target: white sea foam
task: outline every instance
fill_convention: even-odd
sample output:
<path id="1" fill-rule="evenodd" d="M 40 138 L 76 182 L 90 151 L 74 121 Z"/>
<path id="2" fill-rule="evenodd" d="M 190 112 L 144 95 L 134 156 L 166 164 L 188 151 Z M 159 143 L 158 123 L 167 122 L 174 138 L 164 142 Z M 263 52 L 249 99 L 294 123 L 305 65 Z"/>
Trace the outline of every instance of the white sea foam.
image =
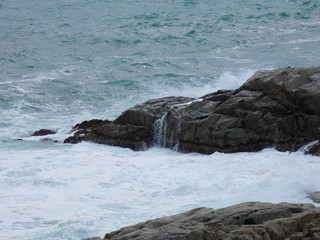
<path id="1" fill-rule="evenodd" d="M 320 40 L 320 38 L 318 37 L 313 37 L 315 38 L 300 39 L 296 39 L 288 41 L 279 42 L 278 41 L 276 45 L 281 45 L 298 44 L 302 43 L 319 42 Z M 265 42 L 263 43 L 258 43 L 251 46 L 275 46 L 275 43 L 273 42 Z M 237 46 L 236 48 L 238 48 Z"/>
<path id="2" fill-rule="evenodd" d="M 251 69 L 249 70 L 245 70 L 241 71 L 237 74 L 229 72 L 225 72 L 219 77 L 215 86 L 216 91 L 217 90 L 222 89 L 227 89 L 225 90 L 232 89 L 230 90 L 238 88 L 247 80 L 257 71 Z"/>
<path id="3" fill-rule="evenodd" d="M 320 172 L 320 161 L 318 157 L 306 156 L 301 153 L 282 153 L 269 149 L 256 153 L 221 154 L 217 153 L 211 155 L 191 154 L 183 154 L 164 149 L 154 148 L 144 152 L 132 152 L 131 150 L 88 143 L 69 145 L 46 143 L 34 141 L 12 142 L 13 146 L 2 152 L 1 157 L 0 193 L 2 197 L 0 201 L 0 210 L 4 217 L 0 225 L 2 239 L 18 238 L 24 235 L 28 239 L 78 239 L 95 235 L 103 236 L 107 232 L 131 224 L 148 219 L 181 212 L 196 207 L 203 206 L 217 208 L 245 201 L 296 202 L 311 202 L 306 196 L 308 192 L 319 191 Z"/>
<path id="4" fill-rule="evenodd" d="M 33 82 L 50 81 L 55 79 L 60 78 L 63 76 L 71 76 L 73 71 L 76 71 L 77 68 L 72 66 L 67 66 L 62 68 L 53 70 L 48 72 L 39 72 L 32 74 L 23 75 L 20 81 L 18 82 Z"/>
<path id="5" fill-rule="evenodd" d="M 236 72 L 227 71 L 222 73 L 220 76 L 214 79 L 209 83 L 199 86 L 191 86 L 185 85 L 178 89 L 173 88 L 171 89 L 167 89 L 164 93 L 165 96 L 186 96 L 195 98 L 199 98 L 209 93 L 217 91 L 222 89 L 227 90 L 231 90 L 235 89 L 239 87 L 249 78 L 253 75 L 256 71 L 252 69 L 246 69 L 244 70 L 240 70 Z"/>
<path id="6" fill-rule="evenodd" d="M 181 107 L 190 105 L 194 102 L 200 102 L 204 100 L 201 98 L 198 99 L 196 99 L 185 103 L 177 104 L 173 105 L 171 108 L 171 109 L 177 107 Z"/>

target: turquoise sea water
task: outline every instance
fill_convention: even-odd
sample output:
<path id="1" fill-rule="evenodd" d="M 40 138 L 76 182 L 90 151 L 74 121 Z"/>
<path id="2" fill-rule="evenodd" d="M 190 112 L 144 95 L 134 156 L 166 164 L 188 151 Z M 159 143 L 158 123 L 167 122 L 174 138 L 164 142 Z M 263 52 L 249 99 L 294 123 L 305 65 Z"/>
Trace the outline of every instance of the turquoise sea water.
<path id="1" fill-rule="evenodd" d="M 320 4 L 318 0 L 243 1 L 165 0 L 161 1 L 95 0 L 80 1 L 66 0 L 53 1 L 43 0 L 2 0 L 0 4 L 0 210 L 0 239 L 77 239 L 97 235 L 150 218 L 176 213 L 198 206 L 220 207 L 246 200 L 303 202 L 307 191 L 320 190 L 318 173 L 320 169 L 319 159 L 299 153 L 290 154 L 267 150 L 259 153 L 217 154 L 206 156 L 195 154 L 181 154 L 167 150 L 155 149 L 138 153 L 125 149 L 86 143 L 71 146 L 60 143 L 44 143 L 29 134 L 41 128 L 49 128 L 59 131 L 55 139 L 60 141 L 66 137 L 72 126 L 81 121 L 96 118 L 113 119 L 129 107 L 152 98 L 174 95 L 198 97 L 221 88 L 236 88 L 257 70 L 281 67 L 315 66 L 320 64 Z M 303 177 L 295 177 L 303 168 Z M 25 141 L 13 141 L 20 137 Z"/>

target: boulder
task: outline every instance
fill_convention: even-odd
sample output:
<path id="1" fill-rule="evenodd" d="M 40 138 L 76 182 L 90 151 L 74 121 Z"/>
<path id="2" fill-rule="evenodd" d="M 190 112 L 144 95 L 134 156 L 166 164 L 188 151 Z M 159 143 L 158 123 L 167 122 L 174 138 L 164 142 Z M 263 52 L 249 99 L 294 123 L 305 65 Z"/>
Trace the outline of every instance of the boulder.
<path id="1" fill-rule="evenodd" d="M 52 130 L 48 129 L 41 129 L 39 130 L 34 132 L 31 136 L 43 136 L 52 134 L 56 134 L 56 132 Z"/>
<path id="2" fill-rule="evenodd" d="M 83 141 L 91 141 L 105 144 L 130 148 L 134 150 L 142 150 L 154 145 L 169 148 L 182 152 L 196 152 L 210 154 L 217 151 L 228 153 L 232 152 L 257 151 L 269 147 L 274 147 L 281 151 L 295 151 L 310 142 L 320 139 L 320 67 L 300 68 L 288 68 L 258 71 L 239 88 L 235 90 L 222 90 L 208 94 L 198 99 L 183 97 L 168 97 L 151 100 L 128 109 L 113 121 L 101 120 L 86 121 L 74 127 L 75 134 L 64 141 L 68 143 L 75 143 Z M 319 153 L 319 147 L 312 149 L 315 154 Z"/>
<path id="3" fill-rule="evenodd" d="M 205 240 L 252 239 L 270 240 L 273 239 L 311 239 L 319 239 L 320 233 L 320 208 L 316 208 L 310 204 L 296 204 L 282 203 L 276 204 L 260 202 L 246 202 L 229 207 L 215 210 L 210 208 L 197 208 L 177 215 L 150 220 L 109 233 L 104 236 L 103 240 L 127 240 L 131 239 L 142 240 Z M 98 240 L 99 236 L 91 239 Z"/>

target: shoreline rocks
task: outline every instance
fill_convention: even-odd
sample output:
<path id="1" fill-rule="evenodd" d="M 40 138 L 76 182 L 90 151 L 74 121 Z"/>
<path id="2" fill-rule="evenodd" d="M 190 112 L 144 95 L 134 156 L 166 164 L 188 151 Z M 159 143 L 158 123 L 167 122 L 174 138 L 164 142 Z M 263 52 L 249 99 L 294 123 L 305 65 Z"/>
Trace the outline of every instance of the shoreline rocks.
<path id="1" fill-rule="evenodd" d="M 66 139 L 64 143 L 77 143 L 83 141 L 91 141 L 104 144 L 129 148 L 135 150 L 143 150 L 154 145 L 168 148 L 182 152 L 195 152 L 210 154 L 217 151 L 226 153 L 258 151 L 270 147 L 274 147 L 280 151 L 296 151 L 304 145 L 313 141 L 319 141 L 320 137 L 320 67 L 300 68 L 287 68 L 259 71 L 250 78 L 239 88 L 235 90 L 222 90 L 208 94 L 198 99 L 183 97 L 168 97 L 151 100 L 128 109 L 113 121 L 103 120 L 96 120 L 86 121 L 74 127 L 74 135 Z M 310 148 L 312 154 L 319 155 L 319 143 Z"/>
<path id="2" fill-rule="evenodd" d="M 317 208 L 310 204 L 298 204 L 282 203 L 276 204 L 261 202 L 246 202 L 232 206 L 215 210 L 210 208 L 198 208 L 179 214 L 167 217 L 159 218 L 123 228 L 106 234 L 103 240 L 126 240 L 130 239 L 143 240 L 165 240 L 169 239 L 174 240 L 213 240 L 240 239 L 247 240 L 251 239 L 272 240 L 281 240 L 286 239 L 290 240 L 297 239 L 303 239 L 316 240 L 320 239 L 320 207 Z M 100 237 L 93 237 L 86 240 L 100 240 Z"/>

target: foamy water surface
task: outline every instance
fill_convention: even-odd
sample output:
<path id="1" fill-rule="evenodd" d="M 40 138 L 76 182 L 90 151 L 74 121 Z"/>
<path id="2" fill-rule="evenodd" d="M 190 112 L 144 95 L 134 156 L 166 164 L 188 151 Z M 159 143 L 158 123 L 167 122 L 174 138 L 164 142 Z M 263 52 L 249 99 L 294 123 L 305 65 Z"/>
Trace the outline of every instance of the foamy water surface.
<path id="1" fill-rule="evenodd" d="M 28 239 L 75 239 L 98 235 L 102 236 L 107 232 L 148 219 L 177 213 L 201 206 L 218 208 L 245 201 L 296 202 L 312 202 L 305 196 L 310 192 L 319 190 L 320 171 L 320 161 L 318 157 L 306 156 L 301 152 L 293 153 L 282 153 L 269 149 L 256 153 L 216 154 L 208 155 L 179 153 L 169 150 L 154 148 L 144 152 L 135 152 L 131 150 L 88 143 L 73 145 L 51 144 L 29 140 L 24 143 L 16 142 L 3 151 L 5 157 L 1 156 L 1 211 L 4 217 L 0 223 L 2 231 L 1 240 L 24 235 Z"/>

